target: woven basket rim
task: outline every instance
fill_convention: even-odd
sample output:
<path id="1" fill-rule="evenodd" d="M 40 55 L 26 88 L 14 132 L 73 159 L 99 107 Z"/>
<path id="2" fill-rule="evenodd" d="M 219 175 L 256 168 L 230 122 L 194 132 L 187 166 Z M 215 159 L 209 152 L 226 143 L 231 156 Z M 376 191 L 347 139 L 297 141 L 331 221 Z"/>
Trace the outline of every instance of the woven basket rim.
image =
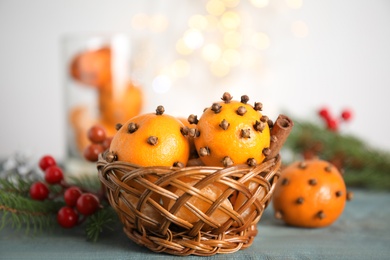
<path id="1" fill-rule="evenodd" d="M 231 253 L 250 246 L 257 233 L 257 224 L 270 201 L 276 182 L 279 177 L 281 164 L 280 154 L 254 166 L 243 164 L 226 167 L 206 166 L 173 167 L 167 166 L 151 166 L 145 167 L 121 161 L 107 162 L 105 157 L 109 151 L 104 151 L 99 157 L 97 164 L 99 179 L 106 189 L 110 203 L 119 215 L 124 227 L 124 231 L 129 238 L 138 244 L 145 246 L 154 251 L 177 255 L 213 255 L 217 253 Z M 206 198 L 200 192 L 211 183 L 217 183 L 228 186 L 215 200 Z M 244 204 L 240 207 L 235 209 L 227 207 L 222 203 L 231 198 L 232 194 L 241 194 L 246 199 Z M 163 195 L 172 200 L 173 206 L 168 210 L 152 199 L 153 194 Z M 194 195 L 199 201 L 203 199 L 212 204 L 208 210 L 202 213 L 196 205 L 192 205 L 190 200 Z M 191 223 L 177 216 L 183 207 L 200 219 L 196 223 Z M 214 221 L 211 215 L 219 210 L 230 217 L 226 222 L 219 224 Z M 162 220 L 156 220 L 144 214 L 143 207 L 151 207 L 162 216 Z M 180 178 L 190 176 L 199 178 L 195 185 L 183 185 Z M 261 188 L 255 188 L 259 197 L 248 198 L 254 194 L 243 184 L 253 182 Z M 179 197 L 165 187 L 179 187 L 185 191 Z M 135 181 L 145 189 L 142 193 L 133 187 L 128 186 L 129 181 Z M 138 198 L 134 205 L 126 199 L 129 194 Z M 243 214 L 252 206 L 257 209 L 244 218 Z M 152 183 L 145 176 L 152 176 L 157 178 Z"/>

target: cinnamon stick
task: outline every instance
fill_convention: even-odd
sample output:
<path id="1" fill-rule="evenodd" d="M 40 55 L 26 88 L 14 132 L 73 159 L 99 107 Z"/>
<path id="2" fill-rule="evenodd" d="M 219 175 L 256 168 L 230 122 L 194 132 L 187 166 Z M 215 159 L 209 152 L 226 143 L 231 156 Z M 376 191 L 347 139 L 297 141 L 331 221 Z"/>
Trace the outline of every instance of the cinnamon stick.
<path id="1" fill-rule="evenodd" d="M 269 155 L 265 158 L 265 162 L 266 161 L 273 158 L 277 156 L 284 144 L 292 129 L 294 124 L 292 120 L 288 117 L 284 115 L 279 115 L 273 126 L 271 130 L 271 138 L 270 147 L 269 147 L 271 151 Z"/>

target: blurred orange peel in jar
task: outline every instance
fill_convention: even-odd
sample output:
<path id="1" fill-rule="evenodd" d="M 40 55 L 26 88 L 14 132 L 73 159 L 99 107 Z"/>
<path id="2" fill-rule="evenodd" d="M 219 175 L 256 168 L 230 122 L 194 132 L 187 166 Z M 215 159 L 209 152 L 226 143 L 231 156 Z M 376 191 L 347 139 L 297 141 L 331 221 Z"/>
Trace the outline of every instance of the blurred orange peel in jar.
<path id="1" fill-rule="evenodd" d="M 112 51 L 110 46 L 105 46 L 95 49 L 82 51 L 74 56 L 69 65 L 69 73 L 72 78 L 83 86 L 95 88 L 98 94 L 97 103 L 97 108 L 98 114 L 97 118 L 93 117 L 93 112 L 88 110 L 87 106 L 83 105 L 79 105 L 72 108 L 69 113 L 71 124 L 73 128 L 76 143 L 79 151 L 83 151 L 86 147 L 88 141 L 86 140 L 85 135 L 86 130 L 94 124 L 98 124 L 103 125 L 109 135 L 114 135 L 116 131 L 115 128 L 116 123 L 123 123 L 130 118 L 140 114 L 143 106 L 144 99 L 142 90 L 140 86 L 130 80 L 122 86 L 117 85 L 120 84 L 115 81 L 115 76 L 112 65 L 113 56 Z"/>

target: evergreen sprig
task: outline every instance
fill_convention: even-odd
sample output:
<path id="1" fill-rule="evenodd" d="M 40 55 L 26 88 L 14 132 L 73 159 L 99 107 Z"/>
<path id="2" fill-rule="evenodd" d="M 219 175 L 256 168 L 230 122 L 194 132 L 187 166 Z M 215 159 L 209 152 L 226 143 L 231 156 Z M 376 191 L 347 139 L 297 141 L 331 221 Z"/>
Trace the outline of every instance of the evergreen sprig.
<path id="1" fill-rule="evenodd" d="M 119 221 L 117 216 L 114 210 L 110 207 L 105 207 L 97 212 L 86 220 L 86 231 L 87 239 L 91 241 L 96 242 L 98 239 L 101 233 L 105 230 L 114 230 L 114 229 Z"/>
<path id="2" fill-rule="evenodd" d="M 301 156 L 307 152 L 312 153 L 322 159 L 330 161 L 335 163 L 342 167 L 344 174 L 343 174 L 345 181 L 348 186 L 385 190 L 390 190 L 390 153 L 374 148 L 362 140 L 352 135 L 342 134 L 338 132 L 331 131 L 314 123 L 306 121 L 294 120 L 295 124 L 293 129 L 285 144 L 284 149 L 290 149 L 295 156 L 292 160 L 296 160 L 298 156 Z"/>
<path id="3" fill-rule="evenodd" d="M 58 225 L 56 221 L 57 212 L 65 203 L 61 194 L 61 187 L 58 185 L 50 185 L 50 189 L 55 198 L 42 201 L 30 199 L 29 192 L 30 187 L 34 181 L 32 180 L 27 180 L 16 173 L 0 179 L 0 232 L 5 226 L 10 227 L 16 230 L 24 230 L 27 236 L 32 230 L 34 234 L 40 233 L 45 230 L 51 230 Z M 101 234 L 106 230 L 112 230 L 119 221 L 114 211 L 105 200 L 101 201 L 103 208 L 87 218 L 85 222 L 80 223 L 80 228 L 85 228 L 87 240 L 96 242 Z M 101 185 L 97 177 L 82 175 L 79 177 L 73 177 L 69 178 L 69 184 L 78 186 L 84 190 L 97 194 L 101 192 Z"/>
<path id="4" fill-rule="evenodd" d="M 8 225 L 17 230 L 24 228 L 27 235 L 31 229 L 36 233 L 43 230 L 45 228 L 52 227 L 54 222 L 53 214 L 64 204 L 57 201 L 44 201 L 46 202 L 32 200 L 21 194 L 2 190 L 0 193 L 0 203 L 1 221 L 0 230 Z"/>

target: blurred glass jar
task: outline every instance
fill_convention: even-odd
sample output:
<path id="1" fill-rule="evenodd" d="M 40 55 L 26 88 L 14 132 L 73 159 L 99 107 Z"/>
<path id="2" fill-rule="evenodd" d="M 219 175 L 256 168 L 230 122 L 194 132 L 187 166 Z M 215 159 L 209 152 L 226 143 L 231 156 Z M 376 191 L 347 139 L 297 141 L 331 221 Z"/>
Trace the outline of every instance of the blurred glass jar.
<path id="1" fill-rule="evenodd" d="M 96 124 L 105 127 L 108 137 L 113 136 L 115 132 L 115 124 L 124 123 L 130 118 L 139 114 L 142 110 L 144 97 L 142 88 L 131 78 L 130 72 L 132 49 L 130 37 L 125 34 L 91 35 L 81 34 L 79 35 L 66 35 L 63 40 L 63 50 L 65 79 L 66 109 L 66 143 L 67 149 L 66 168 L 73 172 L 83 171 L 92 164 L 83 159 L 83 154 L 90 142 L 87 135 L 88 130 Z"/>

